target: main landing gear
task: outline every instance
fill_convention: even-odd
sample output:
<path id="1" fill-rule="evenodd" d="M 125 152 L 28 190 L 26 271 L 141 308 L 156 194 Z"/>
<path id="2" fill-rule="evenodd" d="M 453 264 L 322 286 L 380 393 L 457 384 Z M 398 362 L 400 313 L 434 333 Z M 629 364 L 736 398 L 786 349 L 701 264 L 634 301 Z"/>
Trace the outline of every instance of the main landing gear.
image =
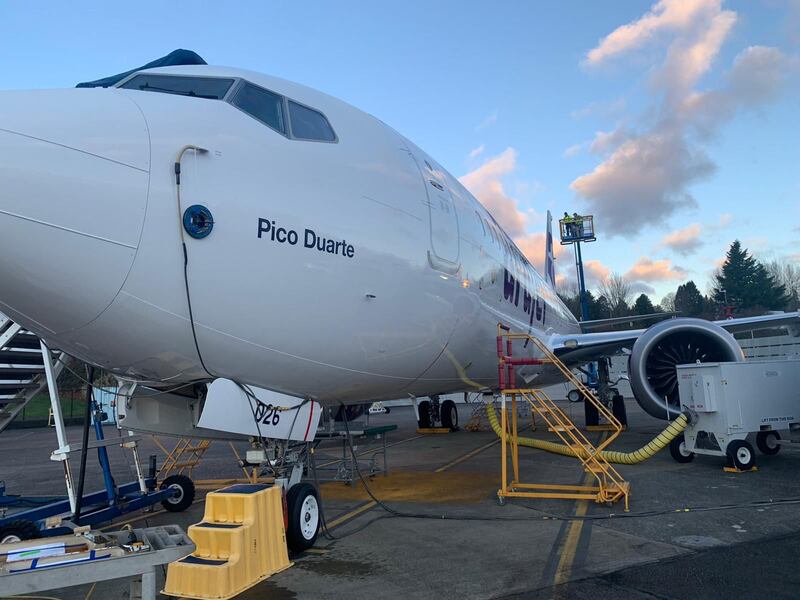
<path id="1" fill-rule="evenodd" d="M 418 418 L 418 427 L 421 429 L 428 429 L 436 426 L 436 422 L 441 423 L 441 427 L 454 431 L 458 431 L 458 411 L 455 402 L 449 398 L 440 403 L 439 395 L 434 395 L 427 400 L 416 401 L 416 406 Z"/>
<path id="2" fill-rule="evenodd" d="M 617 420 L 625 427 L 627 426 L 627 417 L 624 399 L 616 386 L 619 381 L 626 378 L 623 376 L 612 382 L 609 369 L 610 359 L 605 357 L 597 362 L 597 374 L 589 372 L 587 386 L 596 393 L 602 403 L 610 409 Z M 600 427 L 598 409 L 589 402 L 584 402 L 586 427 Z M 568 394 L 568 399 L 573 402 L 583 399 L 577 390 L 571 390 Z"/>

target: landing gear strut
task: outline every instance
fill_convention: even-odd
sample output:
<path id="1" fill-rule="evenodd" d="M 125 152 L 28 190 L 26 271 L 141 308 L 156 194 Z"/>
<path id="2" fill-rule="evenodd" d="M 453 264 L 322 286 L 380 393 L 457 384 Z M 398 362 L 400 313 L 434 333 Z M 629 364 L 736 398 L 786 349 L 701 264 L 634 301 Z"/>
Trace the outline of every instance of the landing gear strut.
<path id="1" fill-rule="evenodd" d="M 321 523 L 321 503 L 317 490 L 311 483 L 302 481 L 307 467 L 311 473 L 313 444 L 266 438 L 253 441 L 253 449 L 247 452 L 247 458 L 239 463 L 241 468 L 256 467 L 260 473 L 274 476 L 274 485 L 281 487 L 285 496 L 284 511 L 287 547 L 294 552 L 303 552 L 313 546 L 319 534 Z"/>

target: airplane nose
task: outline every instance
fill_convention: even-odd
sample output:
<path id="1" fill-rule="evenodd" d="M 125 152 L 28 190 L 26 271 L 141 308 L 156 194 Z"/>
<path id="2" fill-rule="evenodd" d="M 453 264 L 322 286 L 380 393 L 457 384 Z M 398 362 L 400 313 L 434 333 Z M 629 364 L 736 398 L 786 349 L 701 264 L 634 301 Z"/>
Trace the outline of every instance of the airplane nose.
<path id="1" fill-rule="evenodd" d="M 145 120 L 135 103 L 113 89 L 72 89 L 0 92 L 0 311 L 43 335 L 76 329 L 95 319 L 115 299 L 131 267 L 139 243 L 148 194 L 150 144 Z"/>

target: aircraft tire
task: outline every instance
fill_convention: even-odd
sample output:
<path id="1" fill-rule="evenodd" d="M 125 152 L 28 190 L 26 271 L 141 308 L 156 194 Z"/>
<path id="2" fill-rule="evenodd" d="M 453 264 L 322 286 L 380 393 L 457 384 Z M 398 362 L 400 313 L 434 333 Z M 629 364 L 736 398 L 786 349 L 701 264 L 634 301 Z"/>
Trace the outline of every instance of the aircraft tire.
<path id="1" fill-rule="evenodd" d="M 615 418 L 620 422 L 622 426 L 627 427 L 627 415 L 625 403 L 624 398 L 621 394 L 615 394 L 612 398 L 612 411 Z"/>
<path id="2" fill-rule="evenodd" d="M 458 431 L 458 411 L 455 402 L 451 400 L 445 400 L 442 404 L 440 409 L 442 426 L 448 428 L 452 431 Z"/>
<path id="3" fill-rule="evenodd" d="M 422 429 L 429 428 L 432 426 L 431 413 L 431 404 L 429 400 L 424 400 L 417 403 L 417 407 L 419 415 L 418 422 L 418 427 Z"/>
<path id="4" fill-rule="evenodd" d="M 288 526 L 286 534 L 288 548 L 294 552 L 302 552 L 312 547 L 317 539 L 320 527 L 320 505 L 317 491 L 310 483 L 298 483 L 291 487 L 287 494 Z"/>
<path id="5" fill-rule="evenodd" d="M 596 406 L 592 403 L 585 399 L 584 398 L 585 421 L 586 426 L 597 426 L 599 423 L 599 412 Z"/>

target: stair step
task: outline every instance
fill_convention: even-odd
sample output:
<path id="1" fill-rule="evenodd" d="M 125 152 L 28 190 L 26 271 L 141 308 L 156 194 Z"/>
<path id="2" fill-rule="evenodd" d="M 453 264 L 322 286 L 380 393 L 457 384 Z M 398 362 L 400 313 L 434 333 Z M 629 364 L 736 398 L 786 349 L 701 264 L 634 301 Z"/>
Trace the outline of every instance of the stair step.
<path id="1" fill-rule="evenodd" d="M 31 377 L 44 372 L 44 364 L 5 363 L 0 362 L 0 379 L 18 378 Z"/>
<path id="2" fill-rule="evenodd" d="M 600 465 L 593 465 L 589 464 L 584 466 L 584 470 L 587 472 L 596 474 L 603 473 L 607 471 L 607 469 Z"/>
<path id="3" fill-rule="evenodd" d="M 197 557 L 192 555 L 189 555 L 178 561 L 179 563 L 193 565 L 198 565 L 216 567 L 221 567 L 227 565 L 229 561 L 225 560 L 206 559 L 201 557 Z"/>
<path id="4" fill-rule="evenodd" d="M 547 427 L 549 428 L 547 429 L 552 432 L 563 432 L 571 430 L 575 430 L 576 428 L 574 425 L 570 424 L 563 426 L 560 425 Z"/>
<path id="5" fill-rule="evenodd" d="M 194 554 L 169 565 L 165 585 L 165 593 L 170 596 L 206 599 L 219 598 L 231 598 L 270 576 L 290 566 L 285 538 L 281 489 L 275 486 L 238 484 L 207 494 L 203 521 L 189 528 L 188 534 L 196 546 Z"/>

